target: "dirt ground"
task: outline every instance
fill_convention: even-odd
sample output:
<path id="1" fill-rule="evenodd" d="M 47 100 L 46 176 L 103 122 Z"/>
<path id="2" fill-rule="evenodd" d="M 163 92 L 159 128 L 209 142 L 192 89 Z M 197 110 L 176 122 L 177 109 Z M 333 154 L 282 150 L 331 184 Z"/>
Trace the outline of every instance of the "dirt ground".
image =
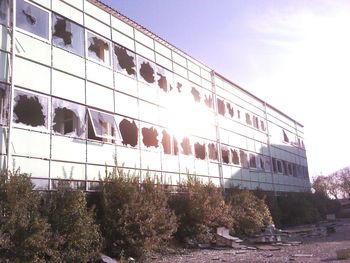
<path id="1" fill-rule="evenodd" d="M 324 224 L 320 226 L 304 226 L 304 230 L 310 230 L 303 232 L 301 228 L 290 229 L 292 234 L 285 240 L 292 241 L 301 241 L 301 244 L 297 245 L 262 246 L 263 250 L 259 249 L 259 246 L 252 244 L 248 245 L 248 249 L 243 247 L 239 249 L 231 249 L 233 248 L 221 249 L 213 248 L 209 249 L 183 250 L 181 254 L 176 254 L 154 258 L 149 262 L 156 263 L 200 263 L 209 262 L 213 263 L 218 262 L 306 262 L 350 262 L 350 259 L 344 260 L 337 260 L 336 251 L 340 249 L 350 249 L 350 219 L 345 219 L 341 220 L 337 220 L 335 224 L 335 233 L 327 233 Z M 274 251 L 269 249 L 280 249 Z"/>

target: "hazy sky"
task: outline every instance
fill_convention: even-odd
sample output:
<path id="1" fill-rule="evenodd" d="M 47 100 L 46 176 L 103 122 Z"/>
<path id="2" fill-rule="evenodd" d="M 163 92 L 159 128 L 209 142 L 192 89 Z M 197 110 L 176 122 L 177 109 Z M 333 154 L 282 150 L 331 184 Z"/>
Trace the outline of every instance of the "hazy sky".
<path id="1" fill-rule="evenodd" d="M 263 0 L 131 0 L 102 0 L 107 4 L 140 24 L 178 48 L 279 109 L 303 124 L 305 128 L 305 139 L 310 175 L 327 174 L 344 167 L 350 165 L 350 116 L 350 33 L 350 0 L 287 0 L 283 1 Z"/>

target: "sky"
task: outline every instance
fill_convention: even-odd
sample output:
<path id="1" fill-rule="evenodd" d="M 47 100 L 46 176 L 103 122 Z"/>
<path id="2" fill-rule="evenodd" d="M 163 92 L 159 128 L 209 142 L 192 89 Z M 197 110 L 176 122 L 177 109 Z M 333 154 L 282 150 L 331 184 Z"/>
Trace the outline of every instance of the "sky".
<path id="1" fill-rule="evenodd" d="M 105 3 L 167 41 L 171 44 L 282 111 L 305 126 L 305 142 L 309 166 L 309 172 L 312 177 L 319 175 L 327 175 L 337 170 L 350 165 L 350 137 L 350 102 L 350 77 L 350 1 L 346 0 L 225 0 L 101 0 Z"/>

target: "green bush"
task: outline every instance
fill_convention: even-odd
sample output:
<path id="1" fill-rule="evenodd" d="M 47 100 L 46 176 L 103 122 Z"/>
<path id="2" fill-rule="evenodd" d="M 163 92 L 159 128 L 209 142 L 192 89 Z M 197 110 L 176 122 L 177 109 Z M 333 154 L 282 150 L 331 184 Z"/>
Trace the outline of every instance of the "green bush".
<path id="1" fill-rule="evenodd" d="M 233 220 L 232 229 L 235 234 L 249 236 L 260 233 L 263 228 L 267 225 L 273 223 L 271 215 L 268 207 L 265 202 L 265 198 L 261 199 L 256 196 L 253 192 L 246 190 L 242 190 L 233 187 L 228 189 L 225 194 L 225 198 L 228 205 L 231 206 L 232 216 Z"/>
<path id="2" fill-rule="evenodd" d="M 0 262 L 60 262 L 54 243 L 52 241 L 52 235 L 50 230 L 50 226 L 40 213 L 40 208 L 41 198 L 38 192 L 32 191 L 33 187 L 29 177 L 24 174 L 17 174 L 11 175 L 7 181 L 5 173 L 0 176 Z"/>
<path id="3" fill-rule="evenodd" d="M 98 225 L 95 224 L 92 212 L 87 210 L 85 195 L 82 191 L 77 191 L 70 188 L 67 182 L 62 181 L 59 184 L 57 191 L 54 191 L 49 194 L 47 199 L 46 212 L 53 231 L 55 235 L 55 240 L 57 244 L 61 259 L 61 262 L 75 262 L 79 263 L 88 262 L 98 258 L 102 245 L 102 241 Z"/>
<path id="4" fill-rule="evenodd" d="M 165 245 L 171 238 L 177 227 L 176 218 L 173 212 L 168 208 L 167 203 L 168 199 L 166 194 L 162 188 L 152 180 L 148 179 L 139 184 L 138 178 L 125 175 L 122 171 L 109 176 L 103 183 L 101 197 L 100 217 L 103 234 L 105 238 L 107 251 L 112 257 L 131 256 L 137 258 L 142 258 L 150 252 L 158 249 Z"/>
<path id="5" fill-rule="evenodd" d="M 173 195 L 170 200 L 170 207 L 174 210 L 179 222 L 178 230 L 176 233 L 176 237 L 181 241 L 188 239 L 198 242 L 203 243 L 214 241 L 215 238 L 216 228 L 221 226 L 230 227 L 232 224 L 231 212 L 229 206 L 226 205 L 220 188 L 216 187 L 213 183 L 204 184 L 202 183 L 194 177 L 189 176 L 187 182 L 179 185 L 179 194 Z"/>

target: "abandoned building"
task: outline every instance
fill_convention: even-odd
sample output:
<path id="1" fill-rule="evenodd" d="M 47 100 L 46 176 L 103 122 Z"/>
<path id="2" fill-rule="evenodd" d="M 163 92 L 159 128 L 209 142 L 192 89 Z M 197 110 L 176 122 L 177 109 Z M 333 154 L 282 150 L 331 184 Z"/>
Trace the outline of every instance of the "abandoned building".
<path id="1" fill-rule="evenodd" d="M 221 187 L 235 185 L 250 189 L 259 188 L 266 191 L 283 192 L 310 191 L 310 186 L 302 125 L 279 110 L 240 87 L 210 68 L 186 54 L 138 24 L 97 0 L 0 0 L 0 81 L 1 169 L 17 169 L 30 174 L 37 189 L 48 190 L 56 188 L 58 179 L 70 180 L 72 187 L 89 191 L 96 190 L 100 180 L 117 165 L 125 171 L 142 178 L 150 175 L 166 185 L 175 185 L 186 179 L 188 174 L 194 175 L 204 182 L 211 181 Z"/>

